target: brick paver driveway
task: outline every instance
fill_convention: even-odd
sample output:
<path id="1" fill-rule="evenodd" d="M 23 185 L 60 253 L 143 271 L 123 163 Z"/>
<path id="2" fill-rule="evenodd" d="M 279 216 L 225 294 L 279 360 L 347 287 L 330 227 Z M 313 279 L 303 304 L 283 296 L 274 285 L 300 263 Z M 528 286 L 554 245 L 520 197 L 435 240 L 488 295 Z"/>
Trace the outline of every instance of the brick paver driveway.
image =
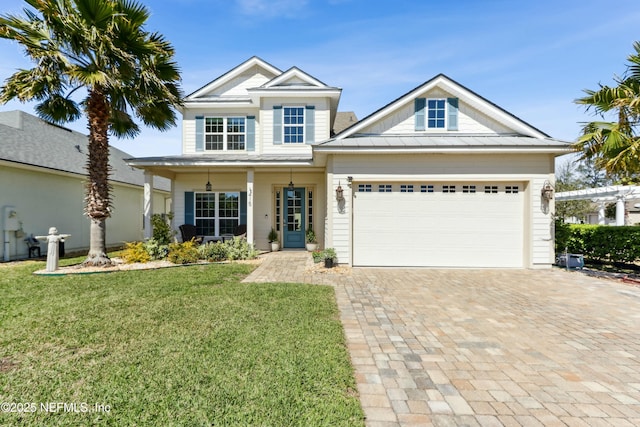
<path id="1" fill-rule="evenodd" d="M 640 426 L 640 288 L 614 281 L 590 278 L 578 272 L 509 270 L 355 269 L 342 274 L 311 274 L 302 267 L 307 258 L 299 258 L 299 267 L 290 259 L 285 262 L 297 276 L 288 280 L 333 284 L 335 289 L 368 426 L 427 425 L 448 426 Z M 265 261 L 263 273 L 269 271 L 269 263 Z"/>

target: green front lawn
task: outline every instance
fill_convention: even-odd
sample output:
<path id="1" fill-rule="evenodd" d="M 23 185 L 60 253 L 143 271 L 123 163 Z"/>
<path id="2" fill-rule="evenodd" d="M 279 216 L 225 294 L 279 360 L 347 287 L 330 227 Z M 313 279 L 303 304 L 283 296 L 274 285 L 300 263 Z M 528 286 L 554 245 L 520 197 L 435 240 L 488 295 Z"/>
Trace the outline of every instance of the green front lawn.
<path id="1" fill-rule="evenodd" d="M 363 418 L 332 287 L 296 284 L 240 284 L 253 267 L 241 264 L 209 265 L 156 270 L 53 277 L 32 276 L 31 272 L 43 268 L 43 263 L 31 263 L 0 267 L 0 402 L 15 403 L 11 409 L 36 410 L 30 413 L 0 412 L 0 425 L 113 425 L 204 426 L 217 425 L 270 426 L 363 425 Z M 93 413 L 95 403 L 103 406 Z"/>

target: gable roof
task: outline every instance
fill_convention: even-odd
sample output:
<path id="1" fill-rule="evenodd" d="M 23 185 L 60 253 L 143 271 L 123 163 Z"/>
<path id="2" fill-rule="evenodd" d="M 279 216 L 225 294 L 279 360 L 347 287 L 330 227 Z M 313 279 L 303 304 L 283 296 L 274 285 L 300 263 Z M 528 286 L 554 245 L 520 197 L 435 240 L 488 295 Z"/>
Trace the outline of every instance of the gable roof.
<path id="1" fill-rule="evenodd" d="M 327 85 L 321 81 L 294 66 L 288 70 L 261 86 L 263 88 L 267 88 L 287 86 L 287 81 L 293 81 L 292 86 L 303 86 L 326 87 Z M 296 82 L 296 79 L 300 81 Z"/>
<path id="2" fill-rule="evenodd" d="M 192 101 L 201 96 L 228 82 L 255 66 L 263 69 L 269 73 L 278 76 L 282 74 L 282 71 L 258 57 L 257 56 L 253 56 L 246 61 L 235 67 L 229 71 L 213 80 L 185 97 L 186 102 Z"/>
<path id="3" fill-rule="evenodd" d="M 441 73 L 377 110 L 337 135 L 334 139 L 338 140 L 350 137 L 388 115 L 402 108 L 423 94 L 437 87 L 458 98 L 465 103 L 486 113 L 494 119 L 512 129 L 515 133 L 538 138 L 550 138 L 547 134 L 543 132 L 483 97 L 445 75 Z"/>
<path id="4" fill-rule="evenodd" d="M 0 112 L 0 161 L 4 161 L 56 171 L 86 176 L 87 172 L 85 168 L 88 150 L 88 136 L 78 132 L 50 123 L 30 114 L 17 110 Z M 143 186 L 144 182 L 143 172 L 128 165 L 124 159 L 132 156 L 110 145 L 109 163 L 112 168 L 110 181 L 139 186 Z M 170 191 L 170 181 L 164 178 L 158 178 L 154 180 L 154 188 L 164 191 Z"/>

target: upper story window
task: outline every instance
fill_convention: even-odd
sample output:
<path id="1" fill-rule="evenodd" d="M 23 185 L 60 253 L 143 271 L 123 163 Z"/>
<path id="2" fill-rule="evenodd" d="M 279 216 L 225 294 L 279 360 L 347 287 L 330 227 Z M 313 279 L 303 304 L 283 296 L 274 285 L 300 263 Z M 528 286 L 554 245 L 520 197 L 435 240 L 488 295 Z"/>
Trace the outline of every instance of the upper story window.
<path id="1" fill-rule="evenodd" d="M 435 130 L 436 132 L 449 131 L 458 131 L 458 98 L 414 98 L 414 115 L 415 131 L 422 131 Z"/>
<path id="2" fill-rule="evenodd" d="M 432 128 L 445 129 L 446 105 L 446 99 L 427 99 L 427 127 Z"/>
<path id="3" fill-rule="evenodd" d="M 204 130 L 205 144 L 205 151 L 232 150 L 245 150 L 246 127 L 244 117 L 206 117 Z"/>
<path id="4" fill-rule="evenodd" d="M 283 121 L 284 143 L 304 143 L 304 117 L 305 107 L 283 107 Z"/>
<path id="5" fill-rule="evenodd" d="M 273 108 L 273 144 L 277 145 L 282 144 L 290 145 L 313 144 L 315 140 L 315 105 L 297 106 L 285 106 L 275 105 Z"/>

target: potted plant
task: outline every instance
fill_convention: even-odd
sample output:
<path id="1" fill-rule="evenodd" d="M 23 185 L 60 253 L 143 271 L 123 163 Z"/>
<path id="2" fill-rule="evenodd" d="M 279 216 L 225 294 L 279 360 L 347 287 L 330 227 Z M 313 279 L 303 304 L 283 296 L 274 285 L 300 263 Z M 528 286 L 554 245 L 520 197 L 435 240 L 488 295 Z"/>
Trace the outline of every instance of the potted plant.
<path id="1" fill-rule="evenodd" d="M 274 228 L 272 227 L 268 235 L 268 239 L 271 245 L 271 251 L 274 252 L 279 251 L 280 247 L 279 246 L 279 240 L 278 235 Z"/>
<path id="2" fill-rule="evenodd" d="M 317 249 L 317 239 L 315 233 L 312 228 L 309 227 L 306 232 L 305 238 L 306 242 L 306 247 L 307 251 L 313 251 Z"/>
<path id="3" fill-rule="evenodd" d="M 337 260 L 337 256 L 334 248 L 326 248 L 323 252 L 323 256 L 324 260 L 325 268 L 332 268 L 336 262 Z"/>

